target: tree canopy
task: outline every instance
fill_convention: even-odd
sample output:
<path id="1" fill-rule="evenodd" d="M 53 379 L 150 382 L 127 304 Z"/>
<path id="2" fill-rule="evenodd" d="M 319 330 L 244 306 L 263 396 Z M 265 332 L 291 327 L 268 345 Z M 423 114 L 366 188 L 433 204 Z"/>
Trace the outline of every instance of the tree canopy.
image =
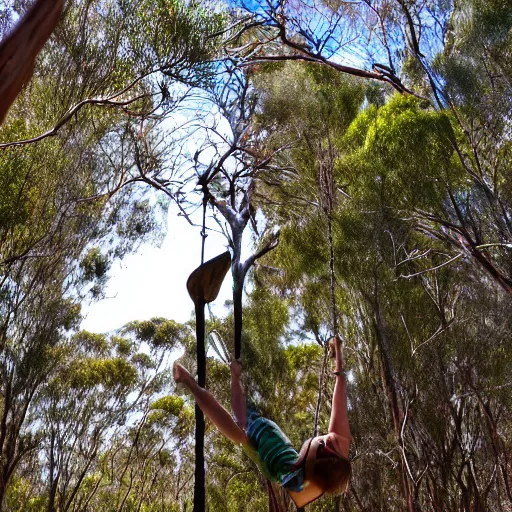
<path id="1" fill-rule="evenodd" d="M 511 178 L 512 8 L 506 0 L 415 1 L 369 0 L 354 3 L 328 0 L 196 1 L 73 0 L 66 3 L 60 21 L 39 54 L 33 71 L 0 127 L 0 510 L 179 512 L 194 508 L 194 402 L 172 379 L 171 362 L 178 356 L 193 373 L 197 368 L 194 318 L 182 324 L 170 318 L 135 319 L 111 333 L 93 333 L 80 329 L 84 302 L 103 298 L 113 264 L 148 241 L 157 245 L 174 225 L 166 219 L 171 201 L 193 225 L 193 212 L 204 206 L 208 228 L 223 232 L 232 257 L 233 297 L 222 316 L 207 315 L 206 386 L 229 410 L 229 357 L 242 357 L 245 389 L 265 414 L 279 424 L 295 446 L 328 427 L 333 387 L 327 341 L 334 333 L 342 337 L 348 375 L 353 474 L 347 494 L 324 497 L 305 508 L 310 511 L 508 511 L 512 505 L 512 399 L 512 183 Z M 207 422 L 204 437 L 206 509 L 220 512 L 266 510 L 265 480 L 249 457 Z M 5 38 L 30 5 L 11 0 L 0 6 L 0 34 Z M 287 497 L 277 493 L 283 510 L 297 510 Z"/>

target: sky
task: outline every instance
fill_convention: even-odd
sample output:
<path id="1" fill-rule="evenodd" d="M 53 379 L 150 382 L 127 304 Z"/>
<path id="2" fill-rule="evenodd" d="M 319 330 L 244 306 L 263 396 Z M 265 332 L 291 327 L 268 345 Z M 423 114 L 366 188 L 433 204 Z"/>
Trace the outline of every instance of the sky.
<path id="1" fill-rule="evenodd" d="M 84 318 L 80 328 L 97 333 L 110 332 L 121 327 L 131 321 L 162 317 L 181 322 L 189 320 L 193 316 L 194 306 L 186 288 L 186 282 L 192 271 L 200 265 L 201 251 L 200 227 L 191 226 L 184 217 L 177 216 L 177 208 L 169 207 L 167 235 L 160 247 L 143 244 L 137 253 L 126 257 L 120 262 L 115 262 L 110 271 L 110 278 L 106 288 L 106 299 L 82 307 Z M 219 233 L 209 231 L 205 248 L 205 261 L 227 251 L 227 240 Z M 224 302 L 231 298 L 232 280 L 229 272 L 217 299 L 212 305 L 212 309 L 215 314 L 221 316 L 224 311 Z M 210 227 L 214 221 L 209 219 Z M 199 223 L 200 219 L 191 219 Z"/>
<path id="2" fill-rule="evenodd" d="M 186 283 L 189 276 L 201 263 L 201 240 L 202 208 L 189 215 L 195 227 L 179 214 L 178 207 L 171 200 L 167 220 L 167 235 L 159 248 L 148 244 L 142 245 L 136 254 L 126 256 L 123 260 L 114 262 L 110 270 L 104 299 L 89 305 L 82 305 L 83 320 L 80 328 L 97 333 L 106 333 L 120 328 L 131 321 L 162 317 L 180 322 L 190 321 L 194 312 L 194 305 L 187 292 Z M 178 138 L 187 132 L 187 122 L 195 118 L 194 114 L 205 115 L 203 121 L 206 126 L 216 127 L 213 133 L 200 130 L 182 139 L 184 152 L 192 155 L 201 147 L 199 161 L 208 163 L 218 156 L 214 149 L 223 150 L 223 137 L 230 139 L 230 125 L 212 105 L 192 97 L 189 111 L 176 113 L 170 118 L 165 120 L 162 126 L 170 135 Z M 205 246 L 205 261 L 227 251 L 227 241 L 223 235 L 210 228 L 218 229 L 216 222 L 211 218 L 206 220 L 209 228 Z M 210 305 L 214 314 L 220 316 L 225 312 L 224 301 L 232 299 L 232 279 L 229 271 L 216 301 Z M 208 135 L 209 144 L 204 143 Z"/>

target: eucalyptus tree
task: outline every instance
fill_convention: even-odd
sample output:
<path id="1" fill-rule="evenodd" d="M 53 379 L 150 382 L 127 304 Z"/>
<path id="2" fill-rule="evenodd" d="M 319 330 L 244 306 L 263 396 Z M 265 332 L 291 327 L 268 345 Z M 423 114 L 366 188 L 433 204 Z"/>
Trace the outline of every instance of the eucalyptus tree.
<path id="1" fill-rule="evenodd" d="M 455 217 L 440 216 L 431 211 L 422 211 L 422 223 L 432 236 L 450 244 L 459 253 L 468 255 L 499 286 L 511 294 L 510 256 L 511 240 L 510 217 L 510 198 L 507 173 L 510 133 L 509 106 L 510 90 L 510 70 L 506 62 L 510 52 L 511 7 L 500 2 L 480 0 L 467 0 L 460 2 L 414 2 L 369 0 L 357 3 L 331 2 L 292 2 L 278 0 L 271 2 L 240 3 L 239 23 L 233 30 L 233 40 L 227 51 L 244 67 L 256 67 L 265 62 L 304 61 L 328 67 L 338 72 L 385 84 L 388 93 L 392 91 L 422 99 L 425 108 L 446 111 L 451 130 L 446 135 L 469 187 L 464 197 L 446 196 Z"/>
<path id="2" fill-rule="evenodd" d="M 94 494 L 88 492 L 87 486 L 83 486 L 75 503 L 76 510 L 81 510 L 85 502 L 91 510 L 106 507 L 113 510 L 145 508 L 159 510 L 179 510 L 179 504 L 191 500 L 192 490 L 191 478 L 193 462 L 188 454 L 193 445 L 193 410 L 178 396 L 165 395 L 170 382 L 168 359 L 171 351 L 184 348 L 190 349 L 193 344 L 191 327 L 161 318 L 154 318 L 149 321 L 131 322 L 122 329 L 122 337 L 116 337 L 112 340 L 121 348 L 138 373 L 136 388 L 129 401 L 129 407 L 118 409 L 121 419 L 119 426 L 111 429 L 95 465 L 95 471 L 91 475 L 97 484 Z"/>
<path id="3" fill-rule="evenodd" d="M 131 354 L 119 349 L 124 343 L 119 340 L 112 344 L 105 336 L 82 332 L 72 337 L 72 345 L 55 350 L 53 356 L 58 362 L 53 378 L 43 386 L 37 405 L 44 430 L 41 434 L 43 447 L 39 454 L 44 457 L 48 475 L 47 511 L 65 511 L 74 509 L 75 501 L 87 477 L 92 473 L 90 468 L 95 468 L 104 443 L 113 430 L 124 424 L 127 413 L 132 407 L 129 396 L 138 391 L 138 371 L 127 356 Z M 37 424 L 38 416 L 32 420 Z"/>
<path id="4" fill-rule="evenodd" d="M 227 133 L 219 140 L 218 122 L 213 128 L 207 127 L 207 131 L 217 132 L 217 137 L 207 137 L 206 144 L 196 152 L 195 161 L 196 172 L 199 176 L 198 182 L 203 191 L 204 199 L 212 205 L 215 213 L 220 213 L 221 218 L 217 218 L 217 222 L 227 239 L 232 253 L 233 298 L 234 310 L 234 355 L 238 360 L 241 356 L 242 322 L 242 299 L 245 280 L 248 272 L 257 260 L 273 249 L 278 242 L 278 232 L 272 233 L 264 230 L 260 234 L 256 220 L 256 210 L 253 197 L 261 172 L 271 166 L 273 157 L 279 152 L 280 148 L 264 151 L 258 145 L 253 133 L 254 118 L 257 99 L 249 76 L 228 64 L 226 77 L 218 83 L 212 92 L 212 100 L 218 109 L 227 127 Z M 243 260 L 242 253 L 243 245 L 242 241 L 248 227 L 252 228 L 256 237 L 257 246 L 253 253 Z M 201 152 L 211 150 L 213 145 L 217 156 L 205 165 L 199 158 Z"/>
<path id="5" fill-rule="evenodd" d="M 69 345 L 70 335 L 80 320 L 80 302 L 90 290 L 94 296 L 99 296 L 112 258 L 121 257 L 143 241 L 161 237 L 159 214 L 165 212 L 166 202 L 161 199 L 153 209 L 154 198 L 144 184 L 151 181 L 145 174 L 149 168 L 155 171 L 153 184 L 163 185 L 157 180 L 170 144 L 163 147 L 162 136 L 148 129 L 175 110 L 190 89 L 208 80 L 212 73 L 208 60 L 215 47 L 214 33 L 222 23 L 222 17 L 197 7 L 163 1 L 158 3 L 102 2 L 78 2 L 68 6 L 62 21 L 45 47 L 30 82 L 13 106 L 0 131 L 1 218 L 0 223 L 1 346 L 0 373 L 2 396 L 2 418 L 0 430 L 0 503 L 4 506 L 9 483 L 16 469 L 39 445 L 30 421 L 37 406 L 35 399 L 58 368 L 53 352 Z M 4 6 L 4 14 L 21 7 L 15 2 Z"/>
<path id="6" fill-rule="evenodd" d="M 363 91 L 369 104 L 360 112 L 352 108 L 352 118 L 333 135 L 335 182 L 339 197 L 332 220 L 336 281 L 335 291 L 342 335 L 347 339 L 348 362 L 353 374 L 350 415 L 356 445 L 353 486 L 343 506 L 356 510 L 423 510 L 433 506 L 440 510 L 507 507 L 508 498 L 507 476 L 510 470 L 508 450 L 495 434 L 497 411 L 504 411 L 502 428 L 508 432 L 508 402 L 494 394 L 510 381 L 497 364 L 497 357 L 509 358 L 506 330 L 511 318 L 505 311 L 509 297 L 489 286 L 467 258 L 452 256 L 442 240 L 435 240 L 427 229 L 418 228 L 416 210 L 430 210 L 440 216 L 454 215 L 446 194 L 461 195 L 467 186 L 464 171 L 453 157 L 453 148 L 445 132 L 451 127 L 444 113 L 423 110 L 413 98 L 395 97 L 384 106 L 373 90 L 354 88 L 348 98 L 360 98 Z M 283 229 L 279 246 L 258 270 L 258 284 L 291 299 L 302 327 L 312 332 L 329 319 L 328 231 L 320 213 L 318 154 L 308 140 L 331 123 L 330 110 L 322 110 L 322 104 L 337 106 L 332 113 L 334 123 L 350 112 L 350 102 L 342 109 L 338 108 L 345 89 L 327 71 L 288 64 L 259 75 L 262 99 L 261 123 L 263 136 L 271 145 L 274 139 L 291 141 L 288 149 L 279 155 L 278 162 L 286 172 L 286 180 L 267 181 L 265 210 L 269 224 L 278 224 Z M 481 321 L 486 324 L 489 357 L 478 358 L 474 350 L 482 338 Z M 482 384 L 488 372 L 495 373 L 500 383 Z M 504 320 L 500 326 L 483 321 L 496 315 Z M 486 455 L 490 452 L 497 454 L 491 463 Z M 473 379 L 479 382 L 474 390 Z"/>
<path id="7" fill-rule="evenodd" d="M 109 336 L 82 331 L 73 336 L 72 344 L 55 347 L 50 354 L 56 366 L 47 382 L 43 383 L 34 400 L 29 419 L 32 435 L 37 443 L 37 457 L 24 461 L 14 476 L 14 488 L 7 491 L 6 507 L 13 508 L 22 495 L 22 489 L 28 488 L 25 495 L 33 498 L 35 503 L 43 503 L 48 511 L 113 509 L 118 510 L 152 504 L 154 500 L 172 506 L 186 499 L 188 478 L 179 474 L 188 472 L 185 453 L 180 464 L 180 471 L 176 472 L 176 446 L 187 447 L 191 441 L 192 413 L 180 397 L 161 397 L 169 382 L 168 359 L 170 351 L 192 344 L 190 327 L 169 320 L 155 318 L 150 321 L 129 323 L 120 333 Z M 24 466 L 31 463 L 32 470 L 27 473 Z"/>

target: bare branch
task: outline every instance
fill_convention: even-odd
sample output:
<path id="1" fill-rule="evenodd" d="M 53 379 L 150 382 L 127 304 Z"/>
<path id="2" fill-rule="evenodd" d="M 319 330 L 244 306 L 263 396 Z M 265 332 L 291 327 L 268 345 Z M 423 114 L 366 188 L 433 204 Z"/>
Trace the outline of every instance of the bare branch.
<path id="1" fill-rule="evenodd" d="M 405 275 L 400 275 L 399 277 L 408 279 L 428 272 L 433 271 L 434 271 L 447 265 L 458 259 L 462 256 L 463 256 L 463 253 L 459 253 L 459 254 L 447 261 L 437 266 L 427 269 L 421 271 L 413 274 Z"/>
<path id="2" fill-rule="evenodd" d="M 249 257 L 244 263 L 244 268 L 246 272 L 255 262 L 257 260 L 278 246 L 280 233 L 278 232 L 258 251 Z"/>

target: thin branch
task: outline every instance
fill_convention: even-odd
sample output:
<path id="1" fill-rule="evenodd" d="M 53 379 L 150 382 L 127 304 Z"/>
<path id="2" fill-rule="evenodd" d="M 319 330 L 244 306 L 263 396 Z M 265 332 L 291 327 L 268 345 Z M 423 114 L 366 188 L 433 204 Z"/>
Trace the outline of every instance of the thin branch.
<path id="1" fill-rule="evenodd" d="M 19 146 L 34 143 L 49 137 L 55 136 L 60 129 L 76 114 L 86 105 L 90 104 L 95 105 L 99 105 L 113 107 L 117 108 L 126 106 L 145 97 L 149 97 L 149 94 L 143 94 L 124 101 L 116 101 L 116 99 L 126 93 L 141 81 L 155 73 L 164 71 L 170 66 L 161 66 L 151 70 L 136 78 L 119 91 L 112 94 L 106 97 L 100 98 L 89 98 L 81 101 L 69 109 L 59 120 L 53 128 L 42 134 L 33 138 L 24 140 L 0 144 L 0 149 Z"/>
<path id="2" fill-rule="evenodd" d="M 95 105 L 100 105 L 112 107 L 121 107 L 126 106 L 134 102 L 148 96 L 146 95 L 141 95 L 125 101 L 114 101 L 109 98 L 92 98 L 83 100 L 70 109 L 62 116 L 54 127 L 41 135 L 28 139 L 12 142 L 0 144 L 0 149 L 4 149 L 14 147 L 35 143 L 52 136 L 56 136 L 60 129 L 77 113 L 86 105 L 90 104 Z"/>
<path id="3" fill-rule="evenodd" d="M 435 267 L 429 268 L 413 274 L 405 275 L 400 275 L 399 277 L 408 279 L 428 272 L 433 271 L 434 271 L 447 265 L 451 263 L 456 260 L 462 256 L 463 256 L 463 253 L 459 253 L 459 254 L 447 261 Z"/>
<path id="4" fill-rule="evenodd" d="M 479 249 L 478 250 L 490 247 L 502 247 L 512 249 L 512 243 L 487 243 L 489 244 L 484 244 L 476 246 L 475 245 L 475 249 Z"/>
<path id="5" fill-rule="evenodd" d="M 264 247 L 263 247 L 258 251 L 252 255 L 245 261 L 244 266 L 245 272 L 254 264 L 256 260 L 262 257 L 266 254 L 278 246 L 280 233 L 278 233 L 272 237 L 272 239 L 267 242 Z"/>

